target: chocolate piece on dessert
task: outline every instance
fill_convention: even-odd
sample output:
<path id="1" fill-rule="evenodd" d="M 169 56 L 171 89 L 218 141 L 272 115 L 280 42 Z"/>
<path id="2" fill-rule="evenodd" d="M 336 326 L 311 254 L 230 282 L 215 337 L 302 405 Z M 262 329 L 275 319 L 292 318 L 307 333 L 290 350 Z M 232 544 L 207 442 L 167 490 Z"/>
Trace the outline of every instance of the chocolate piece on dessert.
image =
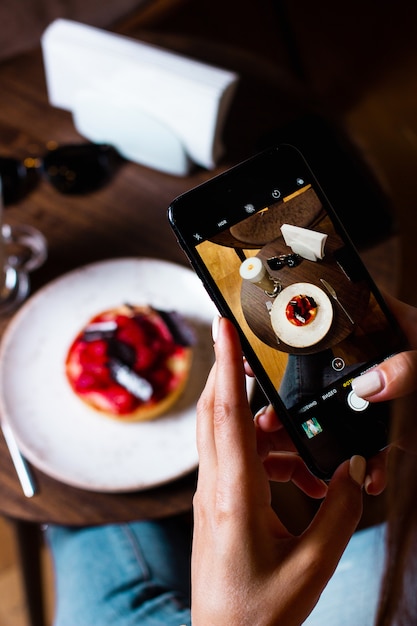
<path id="1" fill-rule="evenodd" d="M 120 362 L 125 365 L 132 368 L 136 360 L 136 352 L 135 347 L 123 341 L 118 340 L 116 337 L 113 336 L 108 339 L 108 346 L 107 353 L 110 359 Z"/>
<path id="2" fill-rule="evenodd" d="M 180 396 L 188 379 L 192 357 L 191 341 L 195 344 L 195 338 L 186 321 L 176 312 L 159 311 L 149 306 L 135 306 L 130 304 L 101 312 L 89 321 L 74 340 L 68 351 L 66 363 L 67 378 L 75 394 L 93 408 L 116 419 L 128 421 L 152 419 L 167 411 Z"/>
<path id="3" fill-rule="evenodd" d="M 153 391 L 152 385 L 144 378 L 135 373 L 132 369 L 123 363 L 114 359 L 111 359 L 108 364 L 111 376 L 118 383 L 133 395 L 144 402 L 147 402 L 152 397 Z"/>
<path id="4" fill-rule="evenodd" d="M 164 321 L 172 334 L 175 341 L 179 344 L 185 346 L 193 346 L 196 342 L 196 337 L 194 332 L 179 313 L 175 311 L 163 311 L 158 309 L 157 311 Z"/>
<path id="5" fill-rule="evenodd" d="M 83 332 L 83 339 L 86 341 L 92 341 L 112 336 L 117 328 L 116 322 L 112 321 L 101 322 L 93 323 L 86 327 Z"/>

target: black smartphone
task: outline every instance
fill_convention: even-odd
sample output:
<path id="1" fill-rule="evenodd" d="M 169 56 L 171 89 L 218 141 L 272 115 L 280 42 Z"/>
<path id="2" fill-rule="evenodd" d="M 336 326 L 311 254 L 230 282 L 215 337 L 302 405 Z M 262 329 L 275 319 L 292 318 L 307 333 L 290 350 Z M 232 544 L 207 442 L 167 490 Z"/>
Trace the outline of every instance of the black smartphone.
<path id="1" fill-rule="evenodd" d="M 337 214 L 337 207 L 331 207 L 325 193 L 301 153 L 291 145 L 283 144 L 260 153 L 176 198 L 169 207 L 168 217 L 180 245 L 222 315 L 231 319 L 239 330 L 243 351 L 267 399 L 275 408 L 303 459 L 314 474 L 327 481 L 342 461 L 357 453 L 369 458 L 388 445 L 390 409 L 389 403 L 368 403 L 356 396 L 351 387 L 351 380 L 407 346 L 407 342 L 345 230 Z"/>

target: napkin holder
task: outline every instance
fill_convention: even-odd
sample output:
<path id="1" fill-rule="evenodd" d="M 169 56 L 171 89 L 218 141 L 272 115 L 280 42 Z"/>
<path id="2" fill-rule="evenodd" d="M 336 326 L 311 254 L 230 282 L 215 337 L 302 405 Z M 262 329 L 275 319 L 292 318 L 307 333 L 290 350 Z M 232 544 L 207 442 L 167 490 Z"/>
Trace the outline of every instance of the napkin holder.
<path id="1" fill-rule="evenodd" d="M 208 169 L 213 169 L 224 152 L 221 137 L 225 121 L 239 77 L 236 73 L 212 66 L 136 40 L 65 19 L 57 19 L 48 26 L 41 39 L 48 97 L 52 105 L 72 112 L 75 126 L 82 135 L 94 142 L 112 143 L 126 158 L 176 175 L 187 175 L 193 162 Z"/>
<path id="2" fill-rule="evenodd" d="M 328 236 L 326 234 L 288 224 L 283 224 L 281 227 L 281 231 L 286 245 L 290 247 L 294 253 L 298 254 L 304 258 L 311 261 L 316 261 L 319 259 L 323 259 L 325 252 L 325 244 Z"/>

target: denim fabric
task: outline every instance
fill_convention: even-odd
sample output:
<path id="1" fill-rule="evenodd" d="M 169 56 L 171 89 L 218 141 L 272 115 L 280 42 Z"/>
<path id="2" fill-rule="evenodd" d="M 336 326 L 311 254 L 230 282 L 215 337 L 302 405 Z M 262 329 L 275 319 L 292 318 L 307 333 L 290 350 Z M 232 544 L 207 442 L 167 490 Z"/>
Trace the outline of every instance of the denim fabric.
<path id="1" fill-rule="evenodd" d="M 80 528 L 49 526 L 46 530 L 46 538 L 51 550 L 55 570 L 56 596 L 55 626 L 171 626 L 190 625 L 190 531 L 181 519 L 173 518 L 165 520 Z"/>
<path id="2" fill-rule="evenodd" d="M 57 602 L 54 626 L 178 626 L 191 624 L 189 590 L 190 536 L 176 518 L 162 521 L 132 523 L 76 529 L 64 527 L 49 526 L 46 533 L 55 565 Z M 376 526 L 356 533 L 352 538 L 331 580 L 304 626 L 372 626 L 375 617 L 384 555 L 384 526 Z"/>
<path id="3" fill-rule="evenodd" d="M 289 354 L 286 367 L 279 391 L 282 400 L 287 408 L 290 408 L 302 400 L 306 402 L 310 399 L 316 397 L 319 390 L 330 385 L 340 377 L 341 373 L 334 370 L 330 364 L 333 357 L 333 352 L 329 349 L 317 353 L 306 355 L 299 355 Z M 343 376 L 357 369 L 358 364 L 346 367 L 343 371 Z"/>
<path id="4" fill-rule="evenodd" d="M 333 576 L 323 592 L 317 605 L 302 626 L 372 626 L 375 622 L 384 563 L 385 553 L 385 525 L 378 525 L 359 531 L 353 535 Z"/>

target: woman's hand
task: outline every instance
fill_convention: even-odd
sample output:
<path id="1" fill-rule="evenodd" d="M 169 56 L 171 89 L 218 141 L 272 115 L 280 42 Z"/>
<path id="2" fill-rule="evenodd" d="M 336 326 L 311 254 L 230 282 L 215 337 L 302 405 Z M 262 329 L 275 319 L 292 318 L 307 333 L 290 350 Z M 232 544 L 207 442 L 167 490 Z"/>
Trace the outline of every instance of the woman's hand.
<path id="1" fill-rule="evenodd" d="M 361 376 L 353 380 L 352 387 L 357 395 L 372 402 L 387 400 L 398 398 L 417 390 L 417 309 L 391 297 L 386 297 L 387 301 L 392 311 L 403 330 L 413 350 L 401 353 L 392 357 Z"/>
<path id="2" fill-rule="evenodd" d="M 417 340 L 417 309 L 390 296 L 385 296 L 388 304 L 404 332 L 412 349 L 398 354 L 392 357 L 361 376 L 352 381 L 352 387 L 357 395 L 371 402 L 379 402 L 403 397 L 417 390 Z M 365 490 L 372 495 L 378 495 L 385 489 L 387 478 L 387 458 L 389 450 L 385 450 L 368 461 L 367 477 L 365 483 Z"/>
<path id="3" fill-rule="evenodd" d="M 352 386 L 356 394 L 371 402 L 376 402 L 395 399 L 406 395 L 417 390 L 417 349 L 413 349 L 396 355 L 359 377 L 353 380 Z M 273 409 L 270 405 L 264 409 L 257 417 L 256 421 L 258 428 L 264 433 L 258 437 L 264 447 L 269 446 L 270 450 L 295 449 Z M 364 485 L 368 495 L 378 495 L 385 490 L 387 478 L 387 462 L 388 450 L 385 450 L 367 461 L 367 474 Z M 412 348 L 417 348 L 417 313 L 417 309 L 389 296 L 385 296 L 388 304 L 403 330 Z"/>
<path id="4" fill-rule="evenodd" d="M 247 400 L 241 349 L 236 331 L 228 320 L 221 318 L 215 343 L 216 360 L 198 405 L 197 440 L 200 460 L 198 484 L 194 501 L 195 522 L 192 561 L 192 626 L 217 626 L 221 624 L 244 626 L 283 624 L 298 626 L 312 610 L 356 527 L 362 512 L 362 487 L 366 465 L 363 457 L 355 457 L 338 468 L 330 484 L 320 509 L 308 528 L 299 536 L 290 535 L 271 507 L 269 473 L 273 471 L 275 479 L 283 481 L 295 479 L 306 491 L 321 497 L 327 489 L 310 474 L 296 454 L 288 452 L 275 457 L 272 469 L 263 467 L 269 457 L 261 442 L 257 444 L 256 429 Z"/>
<path id="5" fill-rule="evenodd" d="M 286 430 L 277 416 L 272 406 L 270 405 L 263 408 L 255 418 L 256 428 L 257 426 L 258 448 L 260 454 L 264 459 L 269 453 L 269 457 L 264 464 L 268 472 L 271 480 L 275 480 L 274 471 L 274 459 L 278 451 L 286 450 L 290 451 L 296 449 Z M 387 478 L 387 464 L 388 448 L 373 457 L 367 461 L 366 472 L 366 476 L 364 482 L 364 488 L 369 495 L 378 495 L 383 492 L 386 486 Z M 293 480 L 294 483 L 310 496 L 315 497 L 319 497 L 309 492 L 303 483 Z"/>

